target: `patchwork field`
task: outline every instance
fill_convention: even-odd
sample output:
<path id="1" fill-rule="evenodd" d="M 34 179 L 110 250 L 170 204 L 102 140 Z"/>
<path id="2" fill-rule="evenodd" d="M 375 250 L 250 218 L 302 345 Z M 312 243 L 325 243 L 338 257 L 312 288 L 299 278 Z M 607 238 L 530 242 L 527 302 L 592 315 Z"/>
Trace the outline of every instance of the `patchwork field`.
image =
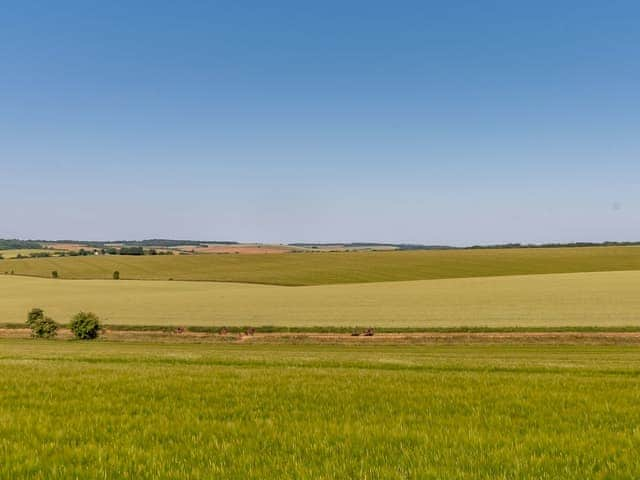
<path id="1" fill-rule="evenodd" d="M 143 325 L 230 326 L 355 326 L 392 327 L 481 326 L 502 327 L 525 326 L 640 326 L 640 271 L 492 277 L 297 287 L 207 282 L 80 280 L 58 280 L 0 275 L 0 319 L 5 322 L 24 322 L 26 312 L 33 307 L 42 307 L 59 322 L 66 323 L 73 313 L 82 310 L 94 310 L 110 324 Z"/>
<path id="2" fill-rule="evenodd" d="M 516 478 L 638 478 L 640 474 L 640 381 L 640 356 L 637 333 L 577 334 L 480 334 L 444 339 L 377 335 L 373 337 L 262 335 L 143 332 L 112 328 L 104 339 L 92 342 L 71 341 L 65 329 L 56 341 L 20 339 L 30 332 L 9 327 L 0 339 L 0 478 L 62 479 L 137 478 L 322 478 L 473 479 Z M 633 247 L 441 251 L 310 253 L 271 255 L 105 256 L 1 260 L 0 274 L 0 323 L 24 324 L 27 310 L 38 306 L 63 325 L 79 310 L 95 311 L 108 326 L 140 326 L 330 328 L 480 328 L 640 328 L 640 249 Z M 111 280 L 114 269 L 123 280 Z M 48 278 L 55 269 L 61 279 Z"/>
<path id="3" fill-rule="evenodd" d="M 114 271 L 119 271 L 121 279 L 164 280 L 200 280 L 288 285 L 312 285 L 476 277 L 556 273 L 640 270 L 640 247 L 594 247 L 590 248 L 572 248 L 418 251 L 305 253 L 292 253 L 277 255 L 208 255 L 142 256 L 98 256 L 7 260 L 0 261 L 0 273 L 12 273 L 19 275 L 50 277 L 54 269 L 62 279 L 111 279 Z"/>
<path id="4" fill-rule="evenodd" d="M 192 246 L 176 247 L 172 249 L 175 250 L 203 254 L 246 254 L 250 255 L 263 254 L 269 254 L 288 253 L 296 250 L 296 248 L 282 245 L 239 244 L 227 245 L 221 245 L 211 244 L 213 245 L 201 246 Z"/>
<path id="5" fill-rule="evenodd" d="M 0 340 L 0 478 L 61 479 L 137 478 L 231 478 L 244 479 L 289 478 L 489 479 L 502 478 L 638 478 L 640 474 L 640 381 L 640 350 L 627 347 L 471 347 L 406 347 L 163 345 Z"/>

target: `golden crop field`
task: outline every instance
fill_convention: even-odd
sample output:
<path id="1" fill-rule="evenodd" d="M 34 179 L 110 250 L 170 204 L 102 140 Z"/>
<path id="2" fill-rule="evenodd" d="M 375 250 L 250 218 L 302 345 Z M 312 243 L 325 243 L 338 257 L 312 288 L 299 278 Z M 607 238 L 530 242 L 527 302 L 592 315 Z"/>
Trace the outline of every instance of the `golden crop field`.
<path id="1" fill-rule="evenodd" d="M 72 314 L 80 310 L 96 311 L 109 324 L 143 325 L 230 326 L 373 326 L 384 327 L 487 326 L 497 327 L 532 326 L 640 326 L 640 271 L 630 271 L 473 278 L 295 287 L 231 283 L 201 282 L 102 280 L 58 280 L 0 275 L 0 319 L 5 322 L 23 322 L 27 311 L 33 307 L 42 307 L 60 323 L 66 323 Z"/>
<path id="2" fill-rule="evenodd" d="M 580 248 L 501 249 L 471 250 L 335 252 L 331 253 L 292 253 L 276 255 L 257 255 L 131 256 L 98 256 L 4 260 L 0 261 L 0 273 L 47 277 L 55 270 L 62 279 L 111 279 L 114 271 L 119 271 L 121 279 L 164 280 L 199 280 L 291 285 L 311 285 L 475 277 L 555 273 L 640 270 L 640 247 L 584 247 Z"/>

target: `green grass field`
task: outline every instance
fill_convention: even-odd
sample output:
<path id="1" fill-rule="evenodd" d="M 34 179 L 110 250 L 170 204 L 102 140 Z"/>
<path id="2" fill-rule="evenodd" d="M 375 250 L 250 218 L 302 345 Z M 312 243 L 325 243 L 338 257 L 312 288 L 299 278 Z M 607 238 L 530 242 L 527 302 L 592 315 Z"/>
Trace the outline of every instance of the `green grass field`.
<path id="1" fill-rule="evenodd" d="M 27 310 L 39 306 L 60 323 L 68 322 L 72 314 L 82 310 L 93 310 L 109 324 L 141 325 L 228 326 L 266 326 L 310 327 L 321 326 L 428 327 L 488 326 L 493 327 L 640 326 L 640 271 L 493 277 L 298 287 L 207 282 L 80 280 L 58 280 L 0 275 L 0 318 L 3 322 L 24 323 Z"/>
<path id="2" fill-rule="evenodd" d="M 57 250 L 47 249 L 10 249 L 6 250 L 0 250 L 0 255 L 5 259 L 13 259 L 20 255 L 27 257 L 31 254 L 44 253 L 48 253 L 53 256 L 60 251 Z"/>
<path id="3" fill-rule="evenodd" d="M 634 479 L 640 477 L 640 350 L 626 347 L 524 346 L 406 347 L 161 345 L 0 340 L 0 479 L 217 478 L 251 479 L 280 478 L 332 479 L 337 478 L 439 479 L 552 478 L 573 479 L 596 478 Z"/>
<path id="4" fill-rule="evenodd" d="M 232 255 L 160 256 L 133 257 L 129 256 L 74 257 L 8 260 L 0 260 L 0 273 L 13 272 L 18 275 L 49 277 L 54 269 L 63 279 L 110 279 L 115 270 L 119 271 L 122 279 L 165 280 L 202 280 L 289 285 L 312 285 L 413 280 L 534 274 L 640 270 L 640 247 L 596 247 L 592 248 L 563 248 L 529 249 L 421 251 L 371 252 L 300 253 L 273 255 Z"/>

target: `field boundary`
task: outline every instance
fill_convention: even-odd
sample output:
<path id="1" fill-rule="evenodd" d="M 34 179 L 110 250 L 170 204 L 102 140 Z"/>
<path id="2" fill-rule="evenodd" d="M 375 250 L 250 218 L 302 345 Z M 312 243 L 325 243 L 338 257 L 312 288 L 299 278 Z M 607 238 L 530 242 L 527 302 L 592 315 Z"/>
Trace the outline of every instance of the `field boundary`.
<path id="1" fill-rule="evenodd" d="M 575 328 L 559 329 L 466 329 L 434 329 L 430 331 L 378 332 L 366 334 L 359 332 L 346 333 L 341 331 L 331 332 L 309 331 L 309 329 L 295 329 L 296 331 L 266 331 L 258 329 L 235 329 L 213 331 L 205 328 L 171 329 L 167 327 L 149 328 L 134 327 L 130 329 L 120 325 L 105 327 L 98 342 L 190 343 L 231 344 L 321 344 L 356 345 L 419 345 L 458 344 L 495 345 L 619 345 L 640 346 L 640 328 L 636 327 L 621 330 L 604 328 L 580 329 Z M 0 339 L 30 339 L 31 331 L 22 324 L 0 324 Z M 73 337 L 68 327 L 64 326 L 59 329 L 59 335 L 55 341 L 72 341 Z"/>
<path id="2" fill-rule="evenodd" d="M 105 330 L 131 332 L 155 332 L 174 333 L 179 331 L 195 333 L 219 334 L 223 330 L 230 334 L 244 333 L 250 328 L 255 334 L 284 333 L 343 334 L 366 333 L 370 326 L 303 326 L 297 327 L 275 326 L 226 326 L 222 325 L 214 326 L 162 325 L 144 325 L 104 324 Z M 373 334 L 456 333 L 462 334 L 473 333 L 640 333 L 640 326 L 577 326 L 555 327 L 518 326 L 508 327 L 461 326 L 457 327 L 373 327 Z M 25 323 L 0 323 L 0 329 L 26 329 Z M 62 328 L 68 328 L 68 324 L 60 324 Z"/>

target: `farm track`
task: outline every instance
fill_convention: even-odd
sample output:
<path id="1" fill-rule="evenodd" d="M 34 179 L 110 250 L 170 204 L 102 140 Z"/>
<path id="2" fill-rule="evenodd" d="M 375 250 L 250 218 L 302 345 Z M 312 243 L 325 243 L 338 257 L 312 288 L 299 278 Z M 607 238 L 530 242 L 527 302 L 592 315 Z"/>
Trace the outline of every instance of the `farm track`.
<path id="1" fill-rule="evenodd" d="M 404 345 L 455 344 L 459 345 L 470 344 L 516 344 L 567 345 L 640 345 L 640 332 L 582 332 L 578 331 L 552 332 L 430 332 L 404 333 L 382 333 L 369 336 L 338 333 L 256 333 L 252 335 L 240 334 L 221 334 L 185 331 L 181 333 L 160 331 L 113 330 L 105 329 L 100 341 L 117 342 L 184 343 L 264 344 L 337 344 L 360 345 Z M 0 338 L 11 339 L 30 338 L 30 330 L 25 328 L 0 328 Z M 69 340 L 73 337 L 68 329 L 64 328 L 59 330 L 58 340 Z"/>

